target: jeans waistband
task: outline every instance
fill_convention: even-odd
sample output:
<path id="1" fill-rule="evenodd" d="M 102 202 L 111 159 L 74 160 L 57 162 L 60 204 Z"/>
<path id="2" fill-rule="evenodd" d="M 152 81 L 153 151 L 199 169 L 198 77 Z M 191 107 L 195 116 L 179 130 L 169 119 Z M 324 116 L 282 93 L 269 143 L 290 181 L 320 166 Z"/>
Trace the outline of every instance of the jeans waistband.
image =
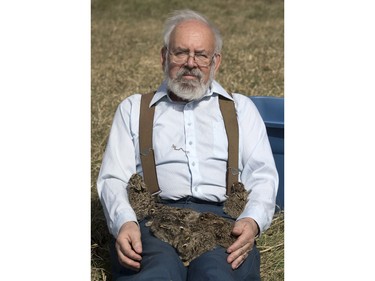
<path id="1" fill-rule="evenodd" d="M 167 199 L 159 199 L 159 202 L 165 204 L 171 204 L 175 203 L 182 204 L 194 203 L 201 204 L 205 204 L 219 206 L 223 206 L 223 202 L 216 202 L 208 201 L 196 198 L 192 196 L 188 196 L 177 200 Z"/>

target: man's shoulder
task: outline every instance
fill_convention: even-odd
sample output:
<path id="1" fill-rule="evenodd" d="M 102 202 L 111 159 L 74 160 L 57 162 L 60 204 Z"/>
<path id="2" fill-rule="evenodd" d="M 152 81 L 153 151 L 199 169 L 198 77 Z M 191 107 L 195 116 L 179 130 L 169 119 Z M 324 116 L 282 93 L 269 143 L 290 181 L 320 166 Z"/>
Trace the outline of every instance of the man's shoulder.
<path id="1" fill-rule="evenodd" d="M 252 103 L 253 104 L 250 98 L 244 94 L 240 93 L 232 93 L 232 95 L 233 99 L 237 106 L 244 107 L 252 107 Z"/>
<path id="2" fill-rule="evenodd" d="M 133 106 L 136 104 L 139 104 L 141 99 L 142 94 L 136 93 L 134 93 L 126 97 L 121 101 L 119 106 L 122 107 L 126 107 L 130 105 Z"/>
<path id="3" fill-rule="evenodd" d="M 122 102 L 124 102 L 129 101 L 127 102 L 139 101 L 141 98 L 142 94 L 138 93 L 135 93 L 131 94 L 128 96 L 124 98 Z"/>
<path id="4" fill-rule="evenodd" d="M 233 98 L 233 99 L 241 101 L 249 99 L 249 97 L 244 94 L 235 92 L 233 93 L 231 93 L 231 94 Z"/>

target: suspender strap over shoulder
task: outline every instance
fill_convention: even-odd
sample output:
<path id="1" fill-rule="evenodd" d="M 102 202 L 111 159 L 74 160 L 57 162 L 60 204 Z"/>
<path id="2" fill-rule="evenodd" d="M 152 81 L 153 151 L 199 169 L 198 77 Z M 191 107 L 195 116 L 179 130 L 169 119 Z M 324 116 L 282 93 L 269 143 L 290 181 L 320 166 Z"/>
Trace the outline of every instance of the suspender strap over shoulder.
<path id="1" fill-rule="evenodd" d="M 157 178 L 153 145 L 152 142 L 153 122 L 155 109 L 154 105 L 150 107 L 150 103 L 154 95 L 154 93 L 143 94 L 141 98 L 139 128 L 139 143 L 140 155 L 143 172 L 144 181 L 152 194 L 158 193 L 160 190 Z M 219 102 L 220 108 L 224 121 L 225 128 L 228 139 L 228 156 L 226 178 L 226 194 L 229 195 L 231 186 L 238 181 L 238 175 L 239 171 L 238 168 L 239 134 L 237 118 L 234 102 L 219 95 Z"/>
<path id="2" fill-rule="evenodd" d="M 238 166 L 239 144 L 239 133 L 237 117 L 235 106 L 234 102 L 219 95 L 219 102 L 221 111 L 223 118 L 228 140 L 228 152 L 227 171 L 226 175 L 227 187 L 226 194 L 229 195 L 231 186 L 238 181 L 238 177 L 239 171 Z"/>
<path id="3" fill-rule="evenodd" d="M 159 187 L 156 170 L 154 152 L 152 141 L 153 123 L 154 118 L 155 106 L 149 106 L 152 99 L 155 93 L 149 93 L 142 95 L 141 100 L 140 110 L 139 131 L 139 143 L 140 155 L 143 172 L 143 178 L 145 183 L 148 187 L 149 191 L 153 194 L 159 192 Z"/>

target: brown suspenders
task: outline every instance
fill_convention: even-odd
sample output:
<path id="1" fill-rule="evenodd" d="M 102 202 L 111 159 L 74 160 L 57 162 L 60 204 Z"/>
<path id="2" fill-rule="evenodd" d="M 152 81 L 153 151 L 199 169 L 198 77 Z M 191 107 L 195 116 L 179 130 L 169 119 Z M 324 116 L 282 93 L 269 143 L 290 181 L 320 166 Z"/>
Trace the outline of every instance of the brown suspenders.
<path id="1" fill-rule="evenodd" d="M 140 155 L 143 173 L 143 178 L 148 188 L 152 194 L 159 192 L 159 188 L 155 164 L 155 160 L 153 146 L 152 142 L 153 122 L 155 109 L 155 105 L 150 107 L 148 107 L 155 93 L 149 93 L 141 96 L 141 102 L 140 108 L 139 133 L 139 143 Z"/>
<path id="2" fill-rule="evenodd" d="M 225 128 L 227 134 L 228 142 L 228 156 L 226 177 L 227 185 L 226 194 L 229 195 L 231 186 L 238 181 L 238 172 L 239 174 L 238 166 L 239 144 L 239 133 L 238 128 L 237 115 L 235 109 L 235 105 L 233 101 L 225 98 L 219 95 L 219 103 L 224 122 Z"/>
<path id="3" fill-rule="evenodd" d="M 141 162 L 143 170 L 143 178 L 151 193 L 154 194 L 160 192 L 157 177 L 152 139 L 153 120 L 155 110 L 155 106 L 148 107 L 155 93 L 150 93 L 142 95 L 141 99 L 139 129 L 139 145 Z M 229 194 L 230 188 L 234 183 L 238 182 L 238 154 L 239 138 L 238 125 L 234 102 L 219 95 L 219 103 L 221 112 L 223 116 L 225 128 L 227 133 L 228 141 L 228 150 L 227 173 L 226 177 L 227 183 L 227 195 Z"/>

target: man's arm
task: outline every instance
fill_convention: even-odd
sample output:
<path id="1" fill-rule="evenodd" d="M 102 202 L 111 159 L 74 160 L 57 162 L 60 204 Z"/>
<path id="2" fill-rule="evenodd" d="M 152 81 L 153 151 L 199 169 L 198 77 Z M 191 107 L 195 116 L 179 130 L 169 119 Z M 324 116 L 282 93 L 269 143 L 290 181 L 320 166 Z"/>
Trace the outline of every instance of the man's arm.
<path id="1" fill-rule="evenodd" d="M 261 233 L 267 229 L 271 224 L 275 209 L 276 200 L 276 196 L 278 188 L 278 175 L 267 133 L 265 125 L 254 103 L 246 96 L 235 94 L 234 97 L 236 101 L 236 105 L 240 130 L 240 167 L 241 169 L 240 180 L 244 185 L 246 189 L 250 192 L 247 203 L 244 210 L 237 220 L 247 218 L 251 218 L 257 223 Z"/>
<path id="2" fill-rule="evenodd" d="M 237 220 L 232 231 L 233 235 L 237 236 L 237 240 L 226 250 L 229 254 L 227 260 L 231 265 L 233 269 L 238 268 L 243 262 L 247 258 L 248 254 L 252 249 L 256 238 L 260 233 L 268 228 L 272 220 L 275 208 L 276 197 L 278 185 L 278 176 L 276 168 L 264 123 L 258 111 L 249 98 L 242 95 L 235 94 L 236 106 L 240 131 L 240 161 L 242 168 L 240 181 L 244 184 L 246 189 L 250 192 L 247 203 L 244 210 Z"/>
<path id="3" fill-rule="evenodd" d="M 136 173 L 136 168 L 137 162 L 136 158 L 137 152 L 133 138 L 137 133 L 139 121 L 139 107 L 140 95 L 133 95 L 123 101 L 116 110 L 112 125 L 98 178 L 97 185 L 98 192 L 107 221 L 108 226 L 111 233 L 116 239 L 123 224 L 130 221 L 136 221 L 136 216 L 133 209 L 129 203 L 127 191 L 127 183 L 132 174 Z"/>

